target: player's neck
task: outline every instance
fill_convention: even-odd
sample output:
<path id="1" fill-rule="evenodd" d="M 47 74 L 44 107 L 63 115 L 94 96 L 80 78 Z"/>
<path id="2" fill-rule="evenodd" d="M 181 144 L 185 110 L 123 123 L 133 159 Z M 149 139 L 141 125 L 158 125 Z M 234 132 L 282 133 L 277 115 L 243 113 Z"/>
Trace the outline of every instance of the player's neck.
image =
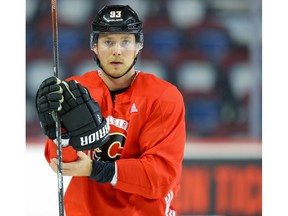
<path id="1" fill-rule="evenodd" d="M 136 73 L 133 67 L 129 72 L 122 77 L 117 79 L 110 77 L 104 73 L 100 73 L 102 74 L 100 75 L 102 79 L 107 86 L 110 91 L 115 91 L 129 87 L 133 81 L 136 74 Z"/>

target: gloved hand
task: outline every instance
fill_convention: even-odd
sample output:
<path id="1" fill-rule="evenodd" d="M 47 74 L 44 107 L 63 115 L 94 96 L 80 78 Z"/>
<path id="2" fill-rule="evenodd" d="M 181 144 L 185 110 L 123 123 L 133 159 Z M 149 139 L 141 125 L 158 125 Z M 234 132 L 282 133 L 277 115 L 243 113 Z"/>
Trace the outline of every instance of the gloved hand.
<path id="1" fill-rule="evenodd" d="M 49 137 L 51 139 L 55 139 L 56 137 L 56 123 L 52 115 L 52 112 L 55 111 L 55 112 L 61 110 L 61 103 L 63 102 L 63 98 L 62 94 L 63 90 L 59 84 L 62 82 L 57 78 L 55 77 L 49 77 L 42 82 L 37 92 L 36 97 L 36 107 L 41 127 L 45 135 Z"/>
<path id="2" fill-rule="evenodd" d="M 69 144 L 76 150 L 80 151 L 85 150 L 89 150 L 101 147 L 103 145 L 108 141 L 110 128 L 105 119 L 102 115 L 100 108 L 97 102 L 92 99 L 87 89 L 80 84 L 73 80 L 68 82 L 62 81 L 61 86 L 63 90 L 63 94 L 64 100 L 62 103 L 62 108 L 59 112 L 59 117 L 61 121 L 61 124 L 68 132 L 64 135 L 69 138 Z"/>

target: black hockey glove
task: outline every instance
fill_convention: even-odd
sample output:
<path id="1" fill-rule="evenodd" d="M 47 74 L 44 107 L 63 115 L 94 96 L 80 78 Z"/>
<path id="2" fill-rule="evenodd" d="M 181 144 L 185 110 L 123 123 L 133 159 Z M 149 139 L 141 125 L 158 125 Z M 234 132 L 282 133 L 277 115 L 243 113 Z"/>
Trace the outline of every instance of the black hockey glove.
<path id="1" fill-rule="evenodd" d="M 101 147 L 103 145 L 108 141 L 110 128 L 106 121 L 106 119 L 102 116 L 100 108 L 97 102 L 92 99 L 87 89 L 78 83 L 74 79 L 68 82 L 62 81 L 61 86 L 63 90 L 63 94 L 64 100 L 62 104 L 62 109 L 58 112 L 61 123 L 67 132 L 64 136 L 69 138 L 69 144 L 76 150 L 89 150 Z"/>
<path id="2" fill-rule="evenodd" d="M 89 177 L 90 178 L 100 183 L 102 183 L 111 182 L 113 177 L 115 173 L 115 162 L 110 162 L 93 160 L 92 163 L 92 171 Z"/>
<path id="3" fill-rule="evenodd" d="M 52 111 L 59 111 L 61 108 L 61 103 L 63 100 L 62 93 L 63 91 L 59 84 L 62 82 L 57 78 L 55 77 L 51 77 L 46 79 L 41 83 L 41 84 L 37 92 L 36 97 L 36 108 L 38 113 L 38 117 L 40 122 L 41 127 L 45 135 L 46 135 L 51 139 L 55 139 L 56 137 L 56 123 L 52 115 Z"/>

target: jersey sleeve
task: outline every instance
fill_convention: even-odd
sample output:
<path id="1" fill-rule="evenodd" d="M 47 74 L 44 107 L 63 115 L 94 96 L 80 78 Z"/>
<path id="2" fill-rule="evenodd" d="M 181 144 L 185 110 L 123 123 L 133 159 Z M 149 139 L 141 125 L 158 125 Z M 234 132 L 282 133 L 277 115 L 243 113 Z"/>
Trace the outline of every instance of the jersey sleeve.
<path id="1" fill-rule="evenodd" d="M 47 138 L 45 145 L 44 154 L 47 161 L 49 163 L 52 158 L 57 158 L 57 146 L 52 140 Z M 74 161 L 78 159 L 77 152 L 77 151 L 70 146 L 68 146 L 62 148 L 62 161 L 65 162 L 70 162 Z"/>
<path id="2" fill-rule="evenodd" d="M 185 111 L 182 94 L 174 87 L 170 87 L 165 91 L 155 103 L 148 118 L 141 131 L 139 142 L 139 144 L 143 153 L 139 159 L 123 159 L 116 161 L 117 165 L 118 179 L 115 188 L 126 192 L 140 195 L 151 199 L 165 197 L 169 192 L 178 186 L 182 168 L 182 163 L 186 138 L 185 119 Z"/>

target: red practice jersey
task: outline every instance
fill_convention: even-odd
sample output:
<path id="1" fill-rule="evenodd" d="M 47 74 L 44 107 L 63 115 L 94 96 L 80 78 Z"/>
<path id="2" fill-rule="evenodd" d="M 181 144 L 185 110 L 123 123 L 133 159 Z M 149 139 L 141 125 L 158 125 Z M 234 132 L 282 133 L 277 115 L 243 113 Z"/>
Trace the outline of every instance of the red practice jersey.
<path id="1" fill-rule="evenodd" d="M 125 91 L 116 95 L 113 102 L 109 90 L 99 75 L 99 71 L 92 71 L 80 76 L 75 76 L 68 78 L 76 80 L 88 89 L 92 98 L 99 103 L 103 116 L 108 120 L 110 128 L 110 140 L 101 148 L 102 152 L 91 151 L 83 151 L 94 160 L 116 161 L 117 171 L 117 182 L 114 187 L 111 183 L 101 184 L 87 177 L 72 177 L 64 197 L 65 212 L 67 216 L 150 216 L 177 215 L 176 211 L 173 206 L 173 201 L 179 189 L 179 181 L 181 173 L 186 136 L 185 123 L 185 109 L 182 95 L 175 86 L 150 74 L 138 72 L 130 87 Z M 57 147 L 51 140 L 47 139 L 45 149 L 45 156 L 48 162 L 53 158 L 57 157 Z M 62 149 L 63 162 L 69 162 L 77 159 L 76 150 L 69 146 Z"/>

